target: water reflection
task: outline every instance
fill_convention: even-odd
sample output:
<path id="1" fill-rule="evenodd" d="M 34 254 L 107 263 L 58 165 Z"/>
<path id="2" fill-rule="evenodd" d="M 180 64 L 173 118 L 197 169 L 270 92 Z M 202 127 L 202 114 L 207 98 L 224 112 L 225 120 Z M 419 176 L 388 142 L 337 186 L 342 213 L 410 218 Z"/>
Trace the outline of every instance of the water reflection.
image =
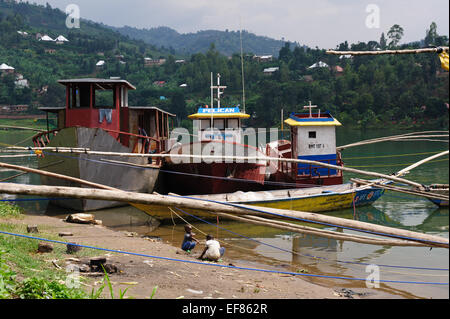
<path id="1" fill-rule="evenodd" d="M 227 249 L 226 258 L 235 261 L 236 264 L 253 266 L 261 268 L 273 268 L 291 271 L 302 271 L 306 273 L 358 278 L 366 278 L 365 264 L 390 265 L 441 268 L 448 268 L 449 258 L 447 249 L 432 249 L 417 247 L 399 247 L 377 246 L 323 238 L 315 236 L 295 234 L 268 227 L 256 226 L 221 219 L 210 224 L 199 222 L 191 222 L 199 239 L 203 240 L 206 233 L 210 233 L 220 239 Z M 327 213 L 331 216 L 352 219 L 387 226 L 434 234 L 448 238 L 449 218 L 449 209 L 437 209 L 429 200 L 387 192 L 374 205 Z M 126 206 L 94 212 L 96 220 L 101 220 L 106 227 L 121 231 L 135 232 L 141 235 L 158 236 L 175 247 L 179 247 L 182 241 L 184 232 L 183 227 L 185 222 L 177 216 L 168 224 L 160 225 L 144 213 L 130 206 Z M 422 142 L 409 143 L 389 142 L 382 145 L 375 144 L 343 151 L 343 156 L 347 166 L 370 165 L 375 163 L 381 167 L 366 169 L 387 174 L 403 167 L 397 166 L 406 158 L 410 163 L 425 157 L 421 154 L 411 158 L 406 157 L 374 157 L 395 154 L 423 153 L 443 150 L 441 145 Z M 448 286 L 391 284 L 382 284 L 382 290 L 394 296 L 437 298 L 448 298 Z M 448 270 L 443 276 L 442 272 L 413 269 L 414 270 L 381 267 L 381 279 L 394 280 L 437 282 L 448 282 Z M 40 214 L 63 218 L 74 211 L 47 204 L 48 200 L 31 196 L 8 196 L 8 200 L 21 200 L 13 202 L 25 208 L 28 214 Z M 425 184 L 436 183 L 448 183 L 448 162 L 431 163 L 411 172 L 406 178 Z M 378 131 L 360 133 L 339 131 L 337 146 L 369 138 L 384 136 L 390 133 Z M 18 183 L 40 185 L 39 176 L 32 174 L 24 174 L 10 181 Z M 355 281 L 333 280 L 330 284 L 334 286 L 365 288 L 365 282 Z M 35 158 L 12 158 L 4 161 L 12 164 L 36 167 Z M 10 132 L 6 140 L 0 136 L 2 142 L 12 144 L 23 139 L 27 136 Z M 0 170 L 0 180 L 18 173 L 9 170 Z M 333 229 L 344 233 L 357 234 L 349 230 Z M 345 174 L 345 179 L 361 176 Z M 363 160 L 350 159 L 364 156 Z"/>

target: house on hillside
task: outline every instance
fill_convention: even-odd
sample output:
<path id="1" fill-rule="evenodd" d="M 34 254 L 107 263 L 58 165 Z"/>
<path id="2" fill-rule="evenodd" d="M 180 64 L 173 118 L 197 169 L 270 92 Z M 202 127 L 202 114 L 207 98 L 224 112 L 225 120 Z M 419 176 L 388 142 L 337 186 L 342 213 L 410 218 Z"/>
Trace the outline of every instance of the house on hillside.
<path id="1" fill-rule="evenodd" d="M 271 67 L 269 68 L 265 68 L 263 71 L 264 75 L 271 75 L 276 72 L 279 71 L 279 67 Z"/>
<path id="2" fill-rule="evenodd" d="M 256 61 L 261 63 L 262 62 L 271 62 L 273 60 L 273 56 L 271 55 L 261 55 L 263 56 L 254 55 L 253 58 Z"/>
<path id="3" fill-rule="evenodd" d="M 14 74 L 15 68 L 4 63 L 3 62 L 0 66 L 0 72 L 2 75 L 5 74 Z"/>
<path id="4" fill-rule="evenodd" d="M 55 40 L 55 41 L 68 42 L 70 41 L 62 35 L 59 35 Z"/>
<path id="5" fill-rule="evenodd" d="M 17 74 L 16 76 L 15 87 L 18 88 L 25 88 L 29 87 L 29 83 L 27 79 L 24 78 L 22 74 Z"/>
<path id="6" fill-rule="evenodd" d="M 50 37 L 51 36 L 45 35 L 38 39 L 40 41 L 50 42 L 54 42 L 55 40 Z"/>
<path id="7" fill-rule="evenodd" d="M 165 86 L 166 82 L 164 81 L 155 81 L 154 80 L 153 85 L 160 87 L 161 87 Z"/>
<path id="8" fill-rule="evenodd" d="M 329 68 L 329 65 L 324 62 L 320 61 L 316 63 L 315 63 L 312 65 L 308 67 L 308 69 L 319 68 Z"/>
<path id="9" fill-rule="evenodd" d="M 97 68 L 99 69 L 104 67 L 105 63 L 105 61 L 103 60 L 99 60 L 96 64 L 96 68 Z"/>
<path id="10" fill-rule="evenodd" d="M 6 114 L 10 115 L 16 113 L 25 112 L 27 111 L 29 106 L 27 105 L 0 105 L 0 114 Z"/>
<path id="11" fill-rule="evenodd" d="M 332 69 L 334 72 L 336 77 L 342 76 L 344 72 L 344 69 L 340 66 L 336 65 L 338 66 L 334 66 Z"/>
<path id="12" fill-rule="evenodd" d="M 65 42 L 69 42 L 69 40 L 62 35 L 59 35 L 55 40 L 57 45 L 58 44 L 64 44 Z"/>
<path id="13" fill-rule="evenodd" d="M 165 63 L 166 61 L 166 59 L 160 59 L 144 58 L 144 64 L 146 67 L 159 66 Z"/>

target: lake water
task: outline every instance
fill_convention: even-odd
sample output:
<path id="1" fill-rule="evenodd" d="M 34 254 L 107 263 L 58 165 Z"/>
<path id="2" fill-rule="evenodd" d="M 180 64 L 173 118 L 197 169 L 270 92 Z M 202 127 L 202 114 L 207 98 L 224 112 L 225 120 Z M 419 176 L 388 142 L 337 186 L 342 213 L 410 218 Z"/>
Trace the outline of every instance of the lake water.
<path id="1" fill-rule="evenodd" d="M 204 239 L 204 234 L 210 233 L 220 239 L 226 248 L 226 258 L 239 266 L 295 272 L 312 275 L 330 276 L 322 278 L 305 277 L 305 279 L 333 287 L 346 288 L 356 290 L 366 288 L 365 279 L 374 272 L 370 265 L 377 265 L 379 270 L 380 287 L 372 290 L 376 296 L 399 298 L 449 298 L 449 253 L 448 249 L 432 248 L 377 246 L 295 234 L 265 227 L 220 220 L 216 222 L 193 222 L 194 231 L 199 239 Z M 426 199 L 394 192 L 387 192 L 371 206 L 332 212 L 329 215 L 392 226 L 449 238 L 449 208 L 439 208 Z M 433 154 L 448 149 L 448 143 L 423 141 L 406 141 L 402 142 L 386 142 L 351 148 L 342 152 L 344 161 L 347 166 L 381 173 L 390 174 Z M 95 212 L 96 219 L 102 220 L 105 226 L 118 230 L 136 232 L 142 235 L 158 236 L 177 247 L 182 242 L 184 221 L 174 214 L 173 222 L 156 227 L 149 216 L 131 207 L 122 207 Z M 405 178 L 425 184 L 449 182 L 447 155 L 411 171 Z M 44 214 L 63 217 L 70 213 L 67 209 L 52 206 L 45 200 L 33 200 L 29 197 L 7 196 L 23 207 L 31 214 Z M 351 131 L 338 128 L 337 142 L 338 146 L 370 138 L 406 133 L 386 130 Z M 0 143 L 13 144 L 26 140 L 21 145 L 32 145 L 28 138 L 34 133 L 21 131 L 0 131 Z M 1 158 L 6 162 L 34 167 L 38 166 L 34 157 Z M 11 182 L 40 185 L 39 177 L 31 174 L 25 174 L 14 178 Z M 0 179 L 15 175 L 15 171 L 0 169 Z M 352 177 L 369 178 L 360 175 L 345 173 L 345 181 Z M 331 277 L 343 277 L 352 279 L 336 279 Z M 343 230 L 346 234 L 352 231 Z"/>

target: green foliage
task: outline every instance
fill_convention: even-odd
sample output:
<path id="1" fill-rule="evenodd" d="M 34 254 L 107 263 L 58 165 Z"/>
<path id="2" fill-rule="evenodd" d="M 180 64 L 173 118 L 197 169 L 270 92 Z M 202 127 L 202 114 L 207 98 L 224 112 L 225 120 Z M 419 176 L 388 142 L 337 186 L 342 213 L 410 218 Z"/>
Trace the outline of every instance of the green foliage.
<path id="1" fill-rule="evenodd" d="M 16 89 L 13 76 L 0 76 L 0 104 L 64 105 L 65 99 L 64 89 L 56 80 L 63 78 L 90 77 L 107 78 L 117 75 L 135 85 L 137 90 L 129 92 L 129 104 L 157 106 L 177 115 L 176 124 L 189 128 L 191 123 L 186 116 L 195 112 L 199 106 L 210 104 L 210 84 L 211 74 L 221 73 L 221 84 L 228 86 L 222 98 L 222 106 L 243 105 L 243 97 L 240 46 L 238 32 L 202 32 L 181 36 L 175 31 L 165 27 L 148 30 L 139 30 L 127 27 L 121 29 L 125 36 L 102 25 L 82 20 L 80 29 L 69 30 L 64 26 L 65 14 L 57 9 L 23 3 L 0 2 L 3 14 L 0 18 L 0 62 L 13 66 L 30 81 L 30 89 Z M 272 127 L 280 124 L 280 114 L 282 108 L 286 117 L 292 111 L 300 111 L 310 101 L 323 111 L 328 110 L 346 126 L 367 126 L 406 123 L 413 125 L 446 126 L 448 114 L 445 104 L 449 102 L 448 85 L 448 75 L 438 75 L 441 68 L 437 54 L 425 54 L 381 56 L 356 56 L 350 59 L 326 54 L 325 50 L 301 46 L 291 43 L 277 43 L 278 57 L 269 62 L 259 62 L 253 59 L 252 35 L 243 31 L 246 112 L 252 115 L 245 125 L 257 127 Z M 422 47 L 419 42 L 399 45 L 404 32 L 400 25 L 394 25 L 386 35 L 381 34 L 379 42 L 373 41 L 350 44 L 346 41 L 336 46 L 340 50 L 375 50 L 379 48 L 395 47 L 401 49 Z M 448 37 L 438 35 L 437 25 L 433 22 L 425 33 L 427 43 L 437 45 L 448 45 Z M 64 34 L 71 42 L 60 45 L 38 41 L 32 36 L 38 32 L 54 36 Z M 167 59 L 164 65 L 145 68 L 144 57 Z M 158 38 L 170 41 L 159 49 L 145 42 Z M 279 71 L 271 75 L 264 75 L 263 70 L 269 67 L 279 67 Z M 330 68 L 308 68 L 313 64 L 320 61 L 327 63 Z M 101 59 L 107 63 L 100 70 L 94 65 Z M 17 30 L 27 31 L 31 36 L 25 37 L 18 34 Z M 234 49 L 223 54 L 223 43 Z M 335 66 L 341 67 L 345 72 L 336 71 Z M 43 94 L 41 89 L 48 85 L 47 92 Z M 45 53 L 49 49 L 55 49 L 56 53 Z M 181 53 L 176 46 L 187 49 Z M 182 58 L 185 63 L 175 63 Z"/>
<path id="2" fill-rule="evenodd" d="M 8 202 L 0 202 L 0 217 L 9 217 L 18 218 L 22 216 L 22 209 L 19 207 L 15 205 L 7 203 Z"/>
<path id="3" fill-rule="evenodd" d="M 14 289 L 15 283 L 15 278 L 16 274 L 10 269 L 2 257 L 2 256 L 5 252 L 1 250 L 0 251 L 0 299 L 6 299 L 10 298 L 11 294 L 11 293 Z"/>
<path id="4" fill-rule="evenodd" d="M 17 297 L 23 299 L 84 299 L 88 296 L 81 290 L 73 288 L 68 288 L 65 284 L 53 281 L 51 281 L 41 278 L 33 277 L 24 279 L 17 287 L 14 292 Z"/>

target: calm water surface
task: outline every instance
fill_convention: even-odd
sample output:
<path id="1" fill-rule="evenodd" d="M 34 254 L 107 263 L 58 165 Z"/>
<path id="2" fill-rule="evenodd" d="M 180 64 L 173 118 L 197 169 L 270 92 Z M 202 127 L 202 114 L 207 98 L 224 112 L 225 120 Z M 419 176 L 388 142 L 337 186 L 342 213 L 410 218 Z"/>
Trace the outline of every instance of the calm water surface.
<path id="1" fill-rule="evenodd" d="M 334 287 L 345 287 L 356 290 L 366 287 L 365 280 L 372 270 L 365 268 L 370 264 L 379 265 L 380 279 L 391 282 L 382 283 L 378 289 L 373 289 L 374 295 L 408 298 L 449 298 L 448 274 L 449 254 L 448 249 L 432 248 L 376 246 L 295 234 L 270 228 L 219 220 L 219 230 L 216 222 L 196 222 L 192 224 L 199 239 L 204 239 L 204 234 L 210 233 L 219 238 L 226 249 L 227 259 L 240 266 L 288 271 L 299 271 L 310 274 L 339 277 L 350 277 L 358 280 L 304 278 L 309 280 Z M 387 191 L 384 196 L 371 206 L 333 212 L 327 214 L 334 216 L 353 219 L 416 231 L 449 238 L 449 209 L 438 208 L 428 200 L 404 194 Z M 387 142 L 352 148 L 343 151 L 344 162 L 348 166 L 370 171 L 390 174 L 437 152 L 448 149 L 448 143 L 423 141 L 411 141 L 407 142 Z M 173 222 L 157 227 L 149 216 L 131 207 L 121 207 L 95 212 L 96 219 L 101 219 L 106 226 L 118 230 L 137 232 L 142 235 L 158 236 L 175 246 L 179 247 L 182 240 L 184 221 L 174 214 Z M 413 170 L 405 178 L 424 184 L 449 182 L 448 156 L 440 158 Z M 47 200 L 33 200 L 29 197 L 7 195 L 8 198 L 22 200 L 15 203 L 25 208 L 29 214 L 44 214 L 61 217 L 71 213 L 65 209 L 49 205 Z M 406 133 L 380 130 L 371 130 L 364 132 L 338 129 L 337 146 L 371 138 Z M 30 132 L 0 131 L 0 142 L 10 144 L 22 141 L 33 134 Z M 11 182 L 40 185 L 39 176 L 25 174 L 11 180 Z M 38 165 L 33 157 L 1 159 L 10 163 L 34 167 Z M 0 180 L 18 173 L 15 171 L 0 169 Z M 346 180 L 352 177 L 369 178 L 364 176 L 345 173 Z M 31 145 L 28 139 L 20 145 Z M 403 280 L 410 283 L 396 283 Z M 440 286 L 436 283 L 448 283 Z M 352 231 L 343 230 L 346 234 Z"/>

